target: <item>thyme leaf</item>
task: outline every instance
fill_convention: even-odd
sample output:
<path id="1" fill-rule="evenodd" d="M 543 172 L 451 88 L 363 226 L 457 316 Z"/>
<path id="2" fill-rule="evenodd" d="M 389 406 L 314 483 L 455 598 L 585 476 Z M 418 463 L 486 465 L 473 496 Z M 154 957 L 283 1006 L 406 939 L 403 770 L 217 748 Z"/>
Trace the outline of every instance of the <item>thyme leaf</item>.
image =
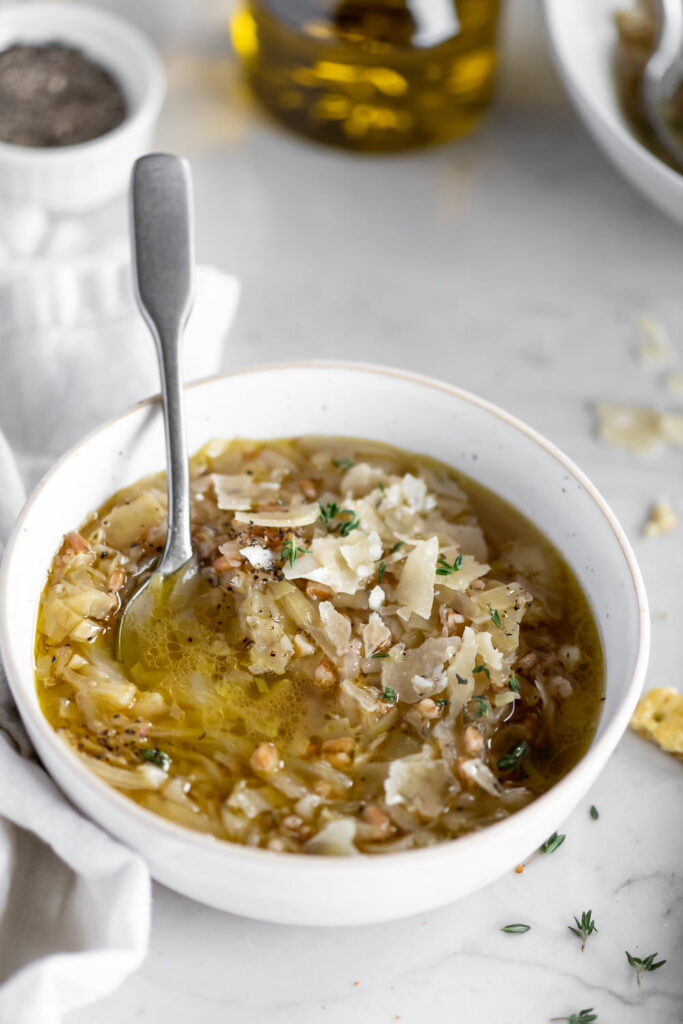
<path id="1" fill-rule="evenodd" d="M 486 717 L 489 713 L 490 709 L 490 705 L 487 697 L 482 695 L 476 695 L 472 697 L 472 700 L 477 706 L 473 716 L 477 718 Z"/>
<path id="2" fill-rule="evenodd" d="M 378 575 L 378 583 L 381 584 L 383 580 L 386 570 L 386 563 L 383 561 L 381 561 L 379 566 Z"/>
<path id="3" fill-rule="evenodd" d="M 453 573 L 461 570 L 463 562 L 463 557 L 460 553 L 451 565 L 443 556 L 439 556 L 437 563 L 436 574 L 442 576 L 448 576 Z"/>
<path id="4" fill-rule="evenodd" d="M 519 934 L 524 933 L 530 930 L 531 926 L 527 924 L 517 923 L 513 923 L 502 927 L 499 931 L 510 934 Z"/>
<path id="5" fill-rule="evenodd" d="M 509 687 L 513 692 L 520 693 L 520 683 L 518 678 L 516 674 L 512 673 L 509 679 Z"/>
<path id="6" fill-rule="evenodd" d="M 386 652 L 381 651 L 377 651 L 371 655 L 371 659 L 388 658 L 389 654 Z"/>
<path id="7" fill-rule="evenodd" d="M 390 687 L 385 687 L 383 691 L 380 695 L 380 699 L 388 703 L 393 704 L 397 702 L 397 696 L 395 691 Z"/>
<path id="8" fill-rule="evenodd" d="M 490 679 L 490 671 L 486 665 L 482 664 L 474 667 L 472 671 L 474 675 L 475 674 L 484 673 Z"/>
<path id="9" fill-rule="evenodd" d="M 331 463 L 337 468 L 343 470 L 349 470 L 354 464 L 349 458 L 337 459 L 332 458 Z"/>
<path id="10" fill-rule="evenodd" d="M 556 851 L 562 844 L 566 838 L 566 834 L 559 834 L 555 832 L 540 846 L 539 851 L 543 854 L 550 854 Z"/>
<path id="11" fill-rule="evenodd" d="M 305 554 L 310 553 L 310 551 L 299 546 L 296 543 L 292 538 L 287 538 L 283 544 L 281 553 L 283 562 L 289 562 L 290 566 L 293 567 L 299 554 Z"/>
<path id="12" fill-rule="evenodd" d="M 656 970 L 668 962 L 664 959 L 655 963 L 655 959 L 658 954 L 656 952 L 644 958 L 638 958 L 626 951 L 624 951 L 629 964 L 636 972 L 638 987 L 641 988 L 641 974 L 645 972 L 651 972 Z"/>
<path id="13" fill-rule="evenodd" d="M 489 606 L 489 611 L 490 617 L 495 626 L 500 629 L 502 628 L 502 624 L 500 616 L 499 611 Z"/>
<path id="14" fill-rule="evenodd" d="M 142 759 L 155 765 L 165 771 L 169 770 L 171 763 L 171 758 L 169 754 L 162 750 L 157 748 L 147 748 L 137 751 Z"/>
<path id="15" fill-rule="evenodd" d="M 595 805 L 591 805 L 590 810 L 590 817 L 594 820 L 598 820 L 599 818 L 599 813 Z"/>
<path id="16" fill-rule="evenodd" d="M 498 760 L 497 765 L 500 771 L 506 772 L 511 771 L 519 767 L 522 763 L 530 755 L 530 748 L 528 742 L 524 740 L 515 745 L 504 755 Z"/>
<path id="17" fill-rule="evenodd" d="M 404 542 L 400 541 L 397 541 L 392 547 L 390 553 L 392 554 L 396 552 L 402 547 Z"/>

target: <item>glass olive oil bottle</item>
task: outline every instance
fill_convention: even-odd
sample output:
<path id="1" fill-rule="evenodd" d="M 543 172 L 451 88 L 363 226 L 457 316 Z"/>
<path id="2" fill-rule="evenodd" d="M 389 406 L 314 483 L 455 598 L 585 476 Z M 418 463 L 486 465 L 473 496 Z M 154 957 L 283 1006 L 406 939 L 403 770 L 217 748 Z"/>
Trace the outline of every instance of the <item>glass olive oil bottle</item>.
<path id="1" fill-rule="evenodd" d="M 496 33 L 500 0 L 247 0 L 232 18 L 231 28 L 234 47 L 244 62 L 252 87 L 265 106 L 283 123 L 312 139 L 357 150 L 388 151 L 449 140 L 469 131 L 490 103 L 497 54 Z"/>

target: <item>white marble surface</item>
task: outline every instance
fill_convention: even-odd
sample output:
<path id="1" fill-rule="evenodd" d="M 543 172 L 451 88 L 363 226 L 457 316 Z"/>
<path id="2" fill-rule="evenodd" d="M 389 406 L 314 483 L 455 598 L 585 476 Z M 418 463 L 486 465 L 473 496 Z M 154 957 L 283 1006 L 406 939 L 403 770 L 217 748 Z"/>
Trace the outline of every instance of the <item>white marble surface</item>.
<path id="1" fill-rule="evenodd" d="M 683 364 L 680 252 L 683 234 L 623 183 L 596 149 L 569 108 L 547 58 L 539 11 L 533 0 L 509 0 L 504 65 L 496 110 L 480 131 L 459 145 L 391 159 L 353 158 L 290 138 L 247 106 L 223 47 L 224 2 L 111 2 L 162 42 L 172 73 L 172 88 L 158 141 L 191 156 L 196 182 L 198 256 L 239 274 L 245 290 L 226 366 L 311 356 L 362 359 L 413 368 L 454 381 L 508 407 L 558 443 L 588 472 L 613 505 L 637 547 L 655 615 L 650 685 L 682 685 L 679 583 L 683 575 L 683 529 L 649 542 L 639 536 L 648 502 L 667 494 L 683 516 L 683 458 L 679 452 L 641 460 L 601 445 L 592 435 L 593 400 L 677 404 L 661 383 L 668 366 L 637 361 L 637 315 L 650 312 L 667 325 Z M 458 904 L 403 922 L 333 932 L 258 924 L 210 910 L 156 886 L 148 963 L 115 994 L 96 1006 L 69 1015 L 67 1024 L 118 1024 L 122 1021 L 282 1024 L 481 1021 L 487 1024 L 532 1024 L 594 1006 L 601 1022 L 674 1024 L 683 1020 L 681 821 L 682 765 L 631 735 L 624 738 L 594 791 L 562 827 L 568 836 L 562 849 Z M 656 951 L 670 963 L 637 986 L 623 950 L 643 955 Z M 599 928 L 583 953 L 567 927 L 574 915 L 591 907 Z M 512 920 L 533 925 L 526 935 L 504 935 L 498 929 Z M 597 823 L 588 814 L 591 801 L 600 809 Z"/>

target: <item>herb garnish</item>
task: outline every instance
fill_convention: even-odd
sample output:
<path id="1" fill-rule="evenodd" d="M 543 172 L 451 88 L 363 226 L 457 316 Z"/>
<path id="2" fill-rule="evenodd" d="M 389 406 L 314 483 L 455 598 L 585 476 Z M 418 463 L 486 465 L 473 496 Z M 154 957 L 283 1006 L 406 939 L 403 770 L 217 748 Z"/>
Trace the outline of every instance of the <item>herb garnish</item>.
<path id="1" fill-rule="evenodd" d="M 435 702 L 438 708 L 444 708 L 451 705 L 451 701 L 444 698 L 436 698 Z"/>
<path id="2" fill-rule="evenodd" d="M 337 468 L 343 470 L 348 470 L 353 466 L 353 462 L 349 458 L 340 459 L 336 459 L 332 458 L 331 463 Z"/>
<path id="3" fill-rule="evenodd" d="M 486 665 L 482 664 L 482 665 L 475 666 L 472 670 L 473 674 L 478 674 L 483 672 L 489 679 L 490 677 L 490 671 Z"/>
<path id="4" fill-rule="evenodd" d="M 493 608 L 489 605 L 489 611 L 490 617 L 492 621 L 497 628 L 502 628 L 502 624 L 500 616 L 498 610 Z"/>
<path id="5" fill-rule="evenodd" d="M 380 496 L 375 503 L 375 507 L 378 508 L 382 503 L 384 499 L 386 489 L 384 484 L 380 482 L 378 485 L 378 489 L 381 491 Z"/>
<path id="6" fill-rule="evenodd" d="M 582 940 L 581 951 L 584 951 L 587 939 L 594 932 L 598 931 L 595 922 L 592 917 L 592 910 L 582 912 L 580 921 L 575 915 L 574 919 L 576 927 L 572 926 L 568 926 L 570 931 Z"/>
<path id="7" fill-rule="evenodd" d="M 499 770 L 506 772 L 518 768 L 521 764 L 530 754 L 530 748 L 528 742 L 524 740 L 515 745 L 504 755 L 499 759 L 497 763 Z"/>
<path id="8" fill-rule="evenodd" d="M 340 510 L 338 505 L 335 503 L 328 503 L 325 505 L 319 500 L 320 515 L 324 525 L 329 526 L 330 521 L 337 516 Z"/>
<path id="9" fill-rule="evenodd" d="M 509 683 L 508 683 L 510 690 L 519 694 L 520 692 L 520 683 L 518 678 L 516 674 L 512 673 L 509 679 Z"/>
<path id="10" fill-rule="evenodd" d="M 171 757 L 163 750 L 156 748 L 146 748 L 138 751 L 140 757 L 162 769 L 167 772 L 171 763 Z"/>
<path id="11" fill-rule="evenodd" d="M 377 651 L 371 655 L 371 659 L 385 658 L 389 658 L 389 654 L 387 652 Z"/>
<path id="12" fill-rule="evenodd" d="M 340 508 L 336 503 L 328 503 L 325 505 L 319 501 L 320 514 L 324 525 L 327 527 L 327 532 L 332 534 L 339 530 L 341 537 L 347 537 L 349 533 L 360 526 L 360 519 L 353 510 Z M 351 518 L 332 524 L 332 520 L 342 515 L 351 517 Z"/>
<path id="13" fill-rule="evenodd" d="M 569 1024 L 591 1024 L 598 1019 L 597 1014 L 593 1014 L 593 1008 L 587 1008 L 582 1010 L 577 1014 L 572 1014 L 568 1017 L 558 1017 L 550 1019 L 553 1021 L 565 1021 Z"/>
<path id="14" fill-rule="evenodd" d="M 388 703 L 396 703 L 397 699 L 396 692 L 390 687 L 385 687 L 383 691 L 380 695 L 380 699 Z"/>
<path id="15" fill-rule="evenodd" d="M 383 580 L 386 570 L 386 563 L 383 561 L 381 561 L 379 566 L 378 575 L 378 583 L 381 584 Z"/>
<path id="16" fill-rule="evenodd" d="M 442 556 L 439 557 L 437 563 L 436 574 L 442 576 L 447 576 L 453 573 L 461 570 L 463 562 L 463 557 L 460 553 L 455 559 L 453 563 L 449 564 L 446 559 Z"/>
<path id="17" fill-rule="evenodd" d="M 519 934 L 524 933 L 530 930 L 531 926 L 527 924 L 514 923 L 505 926 L 500 929 L 501 932 L 512 934 Z"/>
<path id="18" fill-rule="evenodd" d="M 281 552 L 283 562 L 288 561 L 291 567 L 293 567 L 299 554 L 308 554 L 310 551 L 299 546 L 296 543 L 292 538 L 287 538 L 283 544 Z"/>
<path id="19" fill-rule="evenodd" d="M 655 963 L 655 958 L 658 954 L 656 952 L 644 958 L 639 958 L 634 956 L 627 951 L 624 951 L 629 964 L 633 967 L 636 972 L 638 987 L 641 988 L 641 974 L 644 972 L 651 972 L 656 970 L 668 962 L 665 959 Z"/>
<path id="20" fill-rule="evenodd" d="M 594 820 L 598 820 L 599 816 L 599 813 L 595 805 L 591 805 L 590 810 L 590 817 Z"/>
<path id="21" fill-rule="evenodd" d="M 539 848 L 539 852 L 543 854 L 550 854 L 556 851 L 562 844 L 566 838 L 566 834 L 559 834 L 555 831 Z"/>
<path id="22" fill-rule="evenodd" d="M 390 553 L 392 554 L 396 552 L 402 547 L 404 542 L 400 541 L 397 541 L 392 547 Z"/>
<path id="23" fill-rule="evenodd" d="M 487 716 L 490 710 L 490 705 L 486 696 L 480 695 L 476 695 L 472 697 L 472 701 L 476 703 L 477 707 L 474 717 L 478 718 Z"/>

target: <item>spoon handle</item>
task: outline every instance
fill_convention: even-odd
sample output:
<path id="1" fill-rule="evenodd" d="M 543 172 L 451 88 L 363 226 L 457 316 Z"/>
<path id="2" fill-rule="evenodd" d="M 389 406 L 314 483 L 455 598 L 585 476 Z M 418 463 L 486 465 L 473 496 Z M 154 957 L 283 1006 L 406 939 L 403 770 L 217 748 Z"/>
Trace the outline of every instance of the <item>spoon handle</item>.
<path id="1" fill-rule="evenodd" d="M 159 360 L 167 458 L 168 502 L 168 531 L 165 549 L 157 570 L 165 575 L 175 572 L 192 557 L 190 525 L 190 488 L 183 406 L 181 355 L 182 334 L 192 306 L 194 257 L 191 176 L 188 162 L 176 156 L 167 154 L 151 154 L 136 160 L 132 175 L 130 203 L 135 291 L 140 308 L 155 340 Z"/>

